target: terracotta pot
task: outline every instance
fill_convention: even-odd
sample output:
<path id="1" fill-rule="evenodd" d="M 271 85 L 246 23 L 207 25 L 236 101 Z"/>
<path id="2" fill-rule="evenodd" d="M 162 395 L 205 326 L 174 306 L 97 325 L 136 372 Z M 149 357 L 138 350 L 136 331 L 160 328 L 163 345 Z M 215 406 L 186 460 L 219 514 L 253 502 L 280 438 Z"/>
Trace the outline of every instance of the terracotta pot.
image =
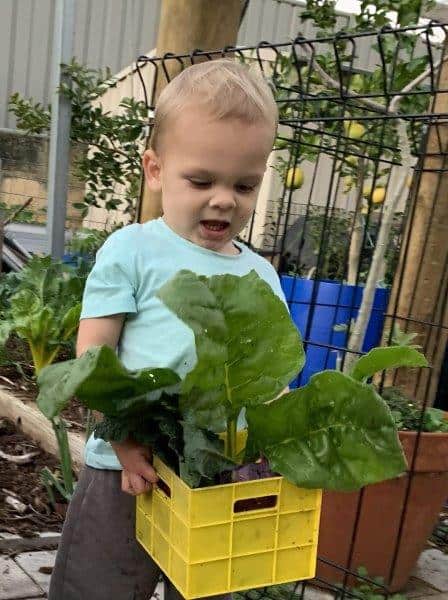
<path id="1" fill-rule="evenodd" d="M 448 495 L 448 433 L 421 433 L 413 475 L 409 472 L 401 477 L 364 488 L 363 492 L 348 493 L 336 492 L 324 492 L 323 499 L 318 554 L 319 558 L 329 560 L 340 566 L 355 572 L 360 565 L 366 567 L 370 577 L 382 575 L 391 592 L 402 589 L 406 584 L 419 556 L 437 521 L 440 510 Z M 343 582 L 344 572 L 319 560 L 316 576 L 330 583 Z M 416 432 L 400 432 L 400 437 L 410 470 L 417 437 Z M 353 558 L 349 565 L 350 546 L 355 535 Z M 355 532 L 355 522 L 360 501 L 360 514 L 358 524 Z M 409 481 L 410 485 L 406 510 L 404 507 Z M 403 513 L 403 523 L 401 533 L 399 528 Z M 350 578 L 348 584 L 353 585 L 354 579 Z M 397 557 L 394 565 L 394 558 L 397 547 Z"/>

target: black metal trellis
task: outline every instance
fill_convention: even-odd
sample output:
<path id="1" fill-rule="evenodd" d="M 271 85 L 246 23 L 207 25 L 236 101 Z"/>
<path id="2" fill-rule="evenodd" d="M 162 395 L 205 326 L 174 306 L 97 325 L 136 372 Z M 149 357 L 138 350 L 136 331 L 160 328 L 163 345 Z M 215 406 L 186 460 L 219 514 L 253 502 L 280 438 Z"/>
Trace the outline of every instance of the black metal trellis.
<path id="1" fill-rule="evenodd" d="M 430 23 L 426 26 L 350 34 L 341 33 L 333 37 L 306 39 L 300 36 L 290 43 L 274 44 L 263 42 L 254 47 L 227 47 L 221 50 L 206 52 L 199 50 L 183 55 L 168 54 L 157 58 L 139 57 L 137 67 L 148 107 L 154 110 L 154 97 L 160 78 L 170 81 L 173 66 L 182 69 L 198 61 L 226 57 L 256 64 L 272 84 L 280 112 L 280 124 L 271 166 L 277 168 L 281 191 L 266 192 L 268 208 L 261 226 L 257 211 L 242 236 L 245 242 L 269 259 L 280 272 L 292 314 L 307 313 L 300 326 L 307 354 L 319 351 L 319 369 L 343 368 L 348 357 L 366 352 L 366 337 L 362 348 L 352 349 L 350 337 L 380 231 L 386 216 L 385 201 L 375 203 L 373 189 L 385 187 L 386 198 L 395 191 L 391 169 L 401 166 L 405 153 L 397 133 L 399 120 L 405 124 L 413 158 L 412 183 L 408 191 L 402 195 L 389 238 L 382 286 L 384 302 L 374 309 L 378 327 L 372 345 L 392 342 L 396 323 L 408 333 L 417 327 L 424 341 L 424 351 L 431 347 L 430 339 L 435 336 L 445 347 L 448 326 L 441 309 L 424 319 L 414 312 L 399 315 L 398 310 L 410 240 L 409 231 L 413 226 L 422 178 L 429 172 L 438 178 L 433 200 L 434 204 L 446 173 L 448 112 L 435 110 L 435 98 L 448 92 L 439 81 L 440 59 L 444 51 L 430 42 L 435 28 L 446 34 L 446 25 Z M 353 501 L 353 522 L 349 538 L 340 542 L 346 549 L 343 565 L 320 553 L 316 583 L 330 590 L 335 596 L 360 597 L 352 582 L 370 583 L 375 593 L 386 595 L 398 587 L 397 578 L 409 517 L 408 506 L 413 495 L 428 393 L 439 373 L 417 375 L 415 389 L 424 387 L 419 426 L 410 454 L 410 468 L 404 484 L 402 501 L 393 538 L 382 550 L 389 555 L 383 584 L 357 572 L 360 537 L 363 533 L 363 514 L 369 502 L 368 490 L 362 490 Z M 412 89 L 405 88 L 409 81 L 398 82 L 405 41 L 407 35 L 419 35 L 418 56 L 410 55 L 409 62 L 419 58 L 426 77 Z M 254 590 L 246 594 L 251 600 L 305 596 L 306 582 L 276 590 Z M 379 69 L 368 73 L 357 57 L 359 40 L 367 38 L 375 48 Z M 300 164 L 306 183 L 296 190 L 285 184 L 287 173 Z M 447 308 L 445 279 L 448 270 L 445 264 L 438 293 L 442 307 Z M 354 139 L 347 128 L 354 121 L 368 132 Z M 350 264 L 355 236 L 360 243 L 355 270 Z M 152 89 L 146 90 L 143 74 L 145 68 L 152 69 Z M 358 178 L 352 185 L 352 194 L 343 192 L 343 183 L 350 177 Z M 355 76 L 373 80 L 359 90 L 354 84 Z M 380 390 L 396 383 L 396 376 L 377 382 Z M 439 402 L 447 411 L 446 393 L 439 389 Z M 436 148 L 429 148 L 428 141 L 435 133 L 438 140 Z M 371 193 L 361 194 L 364 181 L 371 183 Z M 447 532 L 439 526 L 434 534 L 436 541 Z M 325 335 L 319 329 L 324 315 L 328 322 Z M 305 384 L 309 373 L 299 375 L 298 384 Z M 333 291 L 330 300 L 323 292 L 327 285 Z M 433 225 L 434 209 L 429 215 L 427 228 Z M 430 159 L 438 160 L 437 165 L 427 163 Z"/>

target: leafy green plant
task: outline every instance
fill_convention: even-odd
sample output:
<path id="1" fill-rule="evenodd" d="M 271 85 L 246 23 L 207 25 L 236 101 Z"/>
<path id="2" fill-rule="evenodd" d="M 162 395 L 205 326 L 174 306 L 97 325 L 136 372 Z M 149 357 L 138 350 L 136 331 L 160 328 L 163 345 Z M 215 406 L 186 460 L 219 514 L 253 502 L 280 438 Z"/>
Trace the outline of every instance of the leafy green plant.
<path id="1" fill-rule="evenodd" d="M 350 587 L 348 591 L 343 585 L 340 585 L 341 591 L 335 594 L 335 599 L 337 600 L 345 598 L 348 594 L 350 598 L 356 598 L 360 600 L 407 600 L 407 595 L 399 593 L 388 594 L 384 584 L 384 577 L 371 577 L 365 567 L 361 566 L 357 568 L 358 580 L 357 585 Z"/>
<path id="2" fill-rule="evenodd" d="M 188 271 L 181 271 L 158 291 L 158 297 L 191 328 L 195 336 L 197 363 L 182 382 L 170 369 L 145 369 L 130 372 L 123 366 L 113 350 L 105 346 L 91 349 L 78 359 L 55 364 L 43 370 L 38 379 L 40 390 L 38 406 L 49 419 L 57 416 L 75 394 L 87 407 L 105 413 L 106 419 L 96 428 L 96 435 L 107 440 L 122 440 L 130 436 L 173 460 L 169 463 L 191 487 L 216 483 L 216 477 L 236 466 L 239 459 L 236 450 L 236 423 L 242 408 L 246 410 L 248 433 L 244 462 L 254 462 L 261 455 L 267 458 L 271 468 L 298 486 L 350 490 L 395 476 L 405 470 L 406 465 L 391 413 L 368 379 L 382 369 L 403 366 L 427 366 L 426 360 L 417 350 L 407 347 L 377 348 L 358 360 L 350 374 L 327 370 L 314 375 L 307 386 L 282 395 L 285 387 L 303 366 L 305 357 L 299 335 L 284 304 L 254 271 L 243 277 L 223 275 L 207 278 Z M 218 434 L 223 431 L 228 434 L 225 447 Z"/>
<path id="3" fill-rule="evenodd" d="M 93 259 L 95 255 L 110 234 L 112 233 L 122 225 L 115 225 L 111 230 L 101 229 L 82 228 L 76 231 L 67 246 L 67 250 L 72 253 L 88 257 Z"/>
<path id="4" fill-rule="evenodd" d="M 68 82 L 61 85 L 59 92 L 71 101 L 72 114 L 70 140 L 83 146 L 85 151 L 75 161 L 76 173 L 79 179 L 87 184 L 87 192 L 81 202 L 74 205 L 85 216 L 90 206 L 103 207 L 107 210 L 121 209 L 133 219 L 140 187 L 141 167 L 141 153 L 144 136 L 144 128 L 148 119 L 148 112 L 144 102 L 129 98 L 122 98 L 115 115 L 105 110 L 98 101 L 102 95 L 114 82 L 109 70 L 92 70 L 74 60 L 68 64 L 63 65 L 63 73 Z M 10 97 L 9 109 L 17 118 L 17 127 L 29 133 L 44 133 L 50 130 L 51 115 L 50 108 L 22 97 L 18 92 Z"/>
<path id="5" fill-rule="evenodd" d="M 14 276 L 14 292 L 6 290 L 8 296 L 5 300 L 0 328 L 0 345 L 4 345 L 12 332 L 26 341 L 30 349 L 36 374 L 43 368 L 53 362 L 62 346 L 71 344 L 78 325 L 81 306 L 82 293 L 87 275 L 87 267 L 82 266 L 77 271 L 58 262 L 53 262 L 51 257 L 34 257 L 20 273 Z"/>
<path id="6" fill-rule="evenodd" d="M 416 431 L 420 430 L 426 432 L 448 432 L 448 417 L 445 412 L 437 408 L 429 407 L 423 409 L 419 406 L 411 399 L 406 396 L 399 388 L 392 387 L 388 387 L 383 390 L 381 394 L 388 406 L 394 419 L 396 425 L 399 430 Z"/>
<path id="7" fill-rule="evenodd" d="M 56 500 L 54 492 L 55 489 L 66 502 L 70 501 L 73 494 L 75 485 L 73 475 L 73 468 L 66 426 L 63 420 L 59 417 L 54 417 L 51 421 L 56 438 L 58 446 L 61 463 L 61 474 L 52 472 L 48 467 L 44 467 L 41 473 L 41 480 L 47 491 L 51 503 L 55 506 Z"/>
<path id="8" fill-rule="evenodd" d="M 351 233 L 354 213 L 343 209 L 333 209 L 328 216 L 323 208 L 310 207 L 308 213 L 304 230 L 300 235 L 307 238 L 311 241 L 314 254 L 320 259 L 316 275 L 321 279 L 325 279 L 341 281 L 347 281 L 347 261 L 348 255 L 347 238 Z M 365 283 L 374 248 L 377 228 L 378 214 L 367 220 L 364 216 L 360 217 L 367 232 L 365 244 L 361 251 L 357 275 L 357 284 Z M 384 276 L 384 285 L 390 285 L 393 279 L 399 246 L 398 242 L 401 230 L 401 216 L 396 215 L 394 220 L 385 259 L 387 265 Z M 325 230 L 324 240 L 322 234 Z"/>
<path id="9" fill-rule="evenodd" d="M 419 17 L 432 2 L 404 2 L 389 0 L 374 4 L 361 1 L 359 14 L 350 19 L 336 19 L 336 3 L 332 0 L 307 0 L 303 20 L 311 20 L 318 29 L 317 39 L 311 41 L 299 40 L 291 53 L 275 57 L 272 81 L 279 104 L 281 128 L 276 143 L 279 153 L 278 171 L 284 184 L 281 202 L 274 220 L 279 220 L 290 205 L 293 186 L 288 184 L 289 171 L 302 167 L 307 162 L 317 164 L 324 154 L 332 159 L 334 168 L 329 189 L 328 204 L 333 205 L 335 196 L 345 196 L 349 207 L 349 246 L 343 270 L 348 284 L 365 283 L 361 305 L 355 325 L 351 331 L 347 345 L 350 351 L 344 363 L 344 370 L 349 371 L 356 355 L 362 349 L 377 286 L 385 280 L 385 261 L 392 276 L 398 259 L 396 251 L 388 260 L 385 255 L 391 241 L 396 244 L 398 240 L 392 230 L 393 221 L 419 153 L 418 149 L 427 127 L 423 119 L 407 119 L 406 115 L 418 115 L 428 113 L 433 93 L 429 82 L 436 74 L 438 66 L 432 59 L 432 48 L 422 55 L 419 51 L 423 31 L 416 28 L 403 31 L 399 27 L 418 23 Z M 331 215 L 322 231 L 322 246 L 315 276 L 327 270 L 337 274 L 340 269 L 335 268 L 333 246 L 328 232 L 331 228 Z M 377 56 L 376 65 L 367 71 L 359 70 L 357 46 L 365 32 L 372 32 L 372 49 Z M 369 222 L 377 220 L 377 233 L 370 260 L 365 261 L 369 243 Z M 309 207 L 311 194 L 307 185 L 309 197 L 300 201 Z M 385 26 L 380 37 L 373 32 Z M 348 100 L 341 105 L 341 97 Z M 312 177 L 311 191 L 315 185 Z"/>

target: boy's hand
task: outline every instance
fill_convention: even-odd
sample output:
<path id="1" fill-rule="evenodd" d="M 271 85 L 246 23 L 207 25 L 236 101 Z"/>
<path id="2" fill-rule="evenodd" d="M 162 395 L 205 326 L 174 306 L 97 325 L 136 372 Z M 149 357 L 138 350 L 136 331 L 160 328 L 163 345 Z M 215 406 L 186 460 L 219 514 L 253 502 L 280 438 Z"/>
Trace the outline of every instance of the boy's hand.
<path id="1" fill-rule="evenodd" d="M 134 495 L 138 495 L 149 491 L 153 485 L 158 481 L 158 476 L 151 464 L 152 456 L 151 449 L 132 440 L 127 440 L 121 443 L 113 442 L 111 444 L 123 468 L 122 475 L 122 491 Z"/>

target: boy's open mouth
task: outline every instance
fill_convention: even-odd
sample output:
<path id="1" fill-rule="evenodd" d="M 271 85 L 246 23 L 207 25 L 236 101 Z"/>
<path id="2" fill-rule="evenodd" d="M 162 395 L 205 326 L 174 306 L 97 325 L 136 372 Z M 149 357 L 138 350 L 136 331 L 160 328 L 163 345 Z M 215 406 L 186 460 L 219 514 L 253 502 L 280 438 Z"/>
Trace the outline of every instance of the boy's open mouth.
<path id="1" fill-rule="evenodd" d="M 208 231 L 213 232 L 222 232 L 229 228 L 230 223 L 226 221 L 212 220 L 203 220 L 199 223 Z"/>

